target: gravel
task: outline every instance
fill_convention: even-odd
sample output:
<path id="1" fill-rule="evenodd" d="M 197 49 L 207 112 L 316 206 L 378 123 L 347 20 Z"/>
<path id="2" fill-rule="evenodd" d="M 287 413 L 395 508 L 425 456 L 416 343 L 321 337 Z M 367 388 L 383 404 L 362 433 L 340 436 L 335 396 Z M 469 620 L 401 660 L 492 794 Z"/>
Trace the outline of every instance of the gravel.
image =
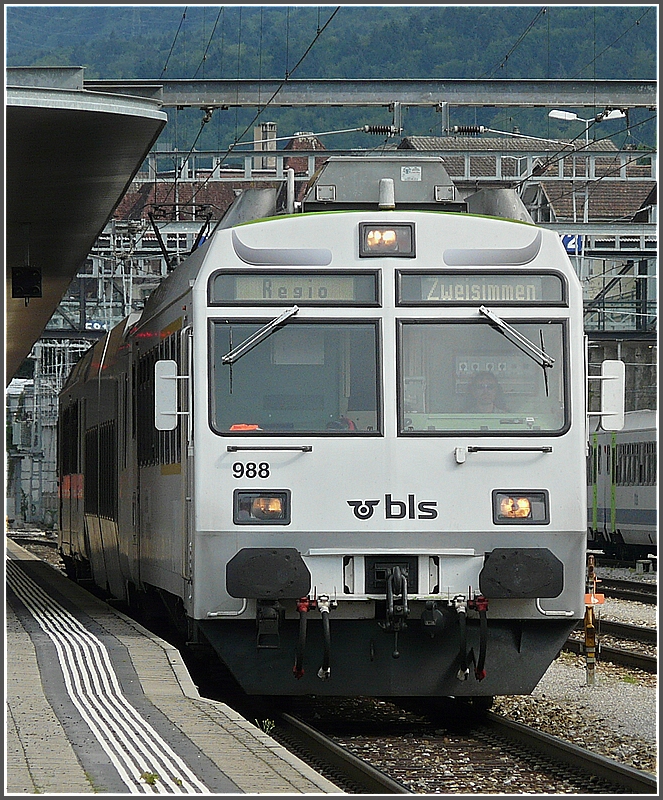
<path id="1" fill-rule="evenodd" d="M 594 685 L 588 685 L 583 657 L 563 652 L 551 666 L 530 696 L 496 697 L 493 709 L 496 713 L 583 747 L 592 752 L 603 755 L 641 770 L 656 772 L 657 758 L 657 676 L 601 662 L 597 665 Z"/>
<path id="2" fill-rule="evenodd" d="M 637 603 L 630 601 L 613 598 L 605 598 L 604 603 L 597 607 L 597 616 L 604 620 L 608 620 L 653 628 L 657 627 L 658 610 L 656 605 Z"/>
<path id="3" fill-rule="evenodd" d="M 591 751 L 644 771 L 657 773 L 657 675 L 619 666 L 598 660 L 593 685 L 588 685 L 584 657 L 564 652 L 551 664 L 531 696 L 497 697 L 493 709 L 497 713 L 563 739 Z M 657 606 L 609 598 L 597 608 L 599 618 L 650 627 L 657 627 Z M 619 569 L 600 567 L 596 569 L 598 577 L 656 582 L 657 573 L 638 573 L 633 569 Z"/>

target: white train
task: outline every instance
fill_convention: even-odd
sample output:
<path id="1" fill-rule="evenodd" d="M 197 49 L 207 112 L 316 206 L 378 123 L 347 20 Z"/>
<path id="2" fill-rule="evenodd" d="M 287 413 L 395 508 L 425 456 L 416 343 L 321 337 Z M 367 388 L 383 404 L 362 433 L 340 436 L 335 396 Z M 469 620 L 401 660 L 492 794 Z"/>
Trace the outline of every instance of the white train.
<path id="1" fill-rule="evenodd" d="M 623 430 L 616 432 L 594 430 L 590 437 L 590 451 L 588 459 L 588 548 L 603 550 L 606 554 L 625 558 L 642 557 L 657 553 L 657 427 L 656 410 L 626 412 Z"/>
<path id="2" fill-rule="evenodd" d="M 460 202 L 440 159 L 388 156 L 373 159 L 331 158 L 298 205 L 288 179 L 282 216 L 273 197 L 266 191 L 245 192 L 214 234 L 153 291 L 140 317 L 125 320 L 78 363 L 60 397 L 61 552 L 72 577 L 88 577 L 119 599 L 160 598 L 191 640 L 209 643 L 249 695 L 352 695 L 479 698 L 531 692 L 584 612 L 586 533 L 586 359 L 581 287 L 556 233 L 529 224 L 465 212 L 486 207 L 486 192 Z M 623 364 L 606 361 L 605 392 L 604 424 L 618 426 Z"/>

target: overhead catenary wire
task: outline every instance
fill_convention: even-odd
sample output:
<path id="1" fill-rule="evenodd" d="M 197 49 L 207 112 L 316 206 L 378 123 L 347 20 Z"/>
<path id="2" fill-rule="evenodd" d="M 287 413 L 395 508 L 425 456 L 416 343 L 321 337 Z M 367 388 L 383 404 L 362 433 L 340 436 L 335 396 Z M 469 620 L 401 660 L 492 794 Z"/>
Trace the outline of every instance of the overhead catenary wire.
<path id="1" fill-rule="evenodd" d="M 181 30 L 184 22 L 186 18 L 186 13 L 189 7 L 185 7 L 184 11 L 180 20 L 180 22 L 172 44 L 167 58 L 161 73 L 160 77 L 163 77 L 167 69 L 169 61 Z"/>
<path id="2" fill-rule="evenodd" d="M 221 7 L 218 13 L 211 33 L 200 62 L 193 76 L 194 80 L 196 78 L 200 69 L 204 64 L 207 58 L 207 55 L 213 39 L 219 20 L 224 9 L 224 7 Z"/>
<path id="3" fill-rule="evenodd" d="M 654 278 L 655 275 L 629 275 L 626 273 L 621 273 L 618 271 L 629 267 L 628 260 L 626 262 L 622 261 L 614 264 L 610 267 L 582 278 L 580 279 L 582 283 L 588 283 L 602 278 L 611 277 L 622 277 L 637 280 L 648 280 Z M 636 266 L 635 259 L 632 263 L 631 268 Z M 602 258 L 604 263 L 608 259 Z"/>
<path id="4" fill-rule="evenodd" d="M 592 61 L 586 64 L 570 78 L 572 79 L 577 78 L 583 71 L 585 69 L 590 66 L 595 65 L 596 60 L 599 58 L 610 49 L 621 39 L 635 27 L 638 27 L 643 18 L 651 11 L 651 6 L 628 28 L 622 33 L 600 52 L 598 54 L 594 54 Z"/>
<path id="5" fill-rule="evenodd" d="M 241 44 L 242 22 L 242 9 L 241 5 L 239 9 L 238 30 L 237 57 L 237 71 L 236 78 L 237 76 L 236 95 L 235 118 L 235 136 L 237 139 L 238 118 L 239 110 L 237 100 L 239 96 L 239 83 L 241 60 Z"/>
<path id="6" fill-rule="evenodd" d="M 339 5 L 332 13 L 327 21 L 320 30 L 317 31 L 315 36 L 306 50 L 292 69 L 288 71 L 286 66 L 286 75 L 266 103 L 255 115 L 251 122 L 247 125 L 243 131 L 230 146 L 219 163 L 219 166 L 225 160 L 244 135 L 248 132 L 263 113 L 267 109 L 289 79 L 301 64 L 317 41 L 341 8 Z"/>
<path id="7" fill-rule="evenodd" d="M 193 200 L 213 176 L 213 174 L 227 159 L 236 148 L 250 143 L 240 141 L 242 138 L 270 105 L 273 100 L 286 82 L 291 77 L 315 44 L 318 38 L 333 19 L 340 7 L 337 7 L 324 25 L 320 26 L 320 9 L 318 6 L 318 28 L 315 36 L 309 46 L 292 69 L 289 68 L 289 50 L 290 46 L 289 37 L 289 16 L 286 17 L 286 65 L 284 78 L 264 106 L 259 108 L 253 119 L 245 128 L 242 133 L 236 136 L 235 140 L 216 163 L 215 168 L 201 185 L 195 191 L 191 199 Z M 506 61 L 520 45 L 535 26 L 537 22 L 549 9 L 544 7 L 539 9 L 534 17 L 528 24 L 525 29 L 520 35 L 514 44 L 509 50 L 502 61 Z M 204 118 L 196 135 L 194 142 L 189 149 L 188 155 L 182 162 L 177 173 L 179 177 L 184 169 L 187 161 L 194 149 L 202 134 L 205 122 L 209 120 Z M 554 163 L 553 158 L 548 158 L 543 166 L 544 168 Z M 238 45 L 238 70 L 240 62 L 241 39 Z M 216 30 L 223 8 L 217 16 L 214 28 Z M 503 131 L 498 131 L 489 127 L 490 132 L 503 133 L 506 135 L 511 135 Z M 261 24 L 260 31 L 262 48 L 262 8 L 261 11 Z M 210 43 L 214 34 L 213 30 L 205 52 L 209 49 Z M 615 39 L 615 42 L 622 38 L 630 28 Z M 205 55 L 200 63 L 196 75 L 204 61 Z M 526 137 L 534 139 L 538 138 L 542 139 L 545 137 Z M 362 129 L 348 129 L 348 132 Z M 262 51 L 260 48 L 260 59 L 262 56 Z M 326 135 L 326 131 L 318 135 Z M 525 176 L 523 182 L 530 176 Z M 641 19 L 646 15 L 644 14 L 638 19 Z M 551 140 L 557 143 L 558 140 Z M 568 143 L 565 147 L 569 147 Z"/>
<path id="8" fill-rule="evenodd" d="M 483 73 L 479 78 L 483 78 L 487 76 L 492 76 L 496 70 L 504 68 L 509 58 L 522 42 L 537 22 L 539 18 L 547 13 L 546 7 L 542 7 L 537 13 L 520 36 L 515 43 L 502 59 L 490 70 Z"/>
<path id="9" fill-rule="evenodd" d="M 226 150 L 224 154 L 218 159 L 214 169 L 218 169 L 227 159 L 237 147 L 248 142 L 241 142 L 242 137 L 249 131 L 272 102 L 289 79 L 302 63 L 317 41 L 339 11 L 341 7 L 337 6 L 321 28 L 318 19 L 318 27 L 315 35 L 308 47 L 292 69 L 288 73 L 286 65 L 286 75 L 277 87 L 265 104 L 260 108 L 251 121 L 244 129 L 241 134 L 235 136 L 235 140 Z M 209 181 L 212 176 L 212 171 L 209 175 L 192 195 L 192 201 Z M 192 152 L 202 132 L 203 123 L 201 123 L 201 127 L 194 143 L 190 149 L 189 154 L 183 163 L 185 164 Z"/>

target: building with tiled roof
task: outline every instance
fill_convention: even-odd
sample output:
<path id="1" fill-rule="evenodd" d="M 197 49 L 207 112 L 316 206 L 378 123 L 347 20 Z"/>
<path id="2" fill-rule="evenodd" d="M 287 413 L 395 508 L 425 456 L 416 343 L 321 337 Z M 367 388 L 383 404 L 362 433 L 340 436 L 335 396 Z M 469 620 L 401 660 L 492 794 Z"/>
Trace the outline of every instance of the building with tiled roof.
<path id="1" fill-rule="evenodd" d="M 142 173 L 138 174 L 114 212 L 113 218 L 117 220 L 130 220 L 147 219 L 151 214 L 155 219 L 185 222 L 208 218 L 218 220 L 222 217 L 241 191 L 251 186 L 270 187 L 279 187 L 282 181 L 276 179 L 273 166 L 262 169 L 262 180 L 252 182 L 247 180 L 243 169 L 225 167 L 213 169 L 196 169 L 195 179 L 188 178 L 175 181 L 173 172 L 158 174 L 158 180 L 146 179 Z M 297 133 L 284 146 L 283 151 L 325 151 L 325 147 L 313 133 Z M 283 169 L 293 168 L 296 176 L 306 175 L 309 167 L 308 156 L 284 158 Z M 326 159 L 315 157 L 314 162 L 316 171 Z M 265 180 L 271 173 L 273 181 Z M 304 188 L 304 182 L 300 186 L 300 193 Z"/>
<path id="2" fill-rule="evenodd" d="M 403 139 L 398 149 L 425 152 L 439 152 L 446 168 L 461 192 L 469 193 L 490 185 L 518 187 L 526 183 L 522 197 L 535 222 L 597 222 L 630 221 L 657 184 L 654 180 L 645 180 L 651 173 L 651 166 L 638 163 L 643 154 L 626 163 L 612 141 L 605 139 L 586 143 L 579 141 L 557 141 L 519 136 L 505 137 L 459 136 L 440 137 L 410 136 Z M 536 180 L 543 177 L 556 180 Z"/>
<path id="3" fill-rule="evenodd" d="M 636 223 L 657 223 L 657 187 L 654 186 L 634 216 L 632 221 Z"/>
<path id="4" fill-rule="evenodd" d="M 636 214 L 655 187 L 655 182 L 631 182 L 627 180 L 620 182 L 603 182 L 599 180 L 590 181 L 584 186 L 574 185 L 571 181 L 541 182 L 533 184 L 526 188 L 523 194 L 523 199 L 535 222 L 632 222 Z"/>
<path id="5" fill-rule="evenodd" d="M 326 148 L 314 134 L 310 132 L 298 132 L 287 142 L 283 149 L 287 151 L 325 151 Z M 296 175 L 306 174 L 308 170 L 308 157 L 293 158 L 284 159 L 284 169 L 290 168 L 294 169 Z M 319 158 L 315 157 L 315 170 L 317 171 L 327 158 L 323 157 Z"/>

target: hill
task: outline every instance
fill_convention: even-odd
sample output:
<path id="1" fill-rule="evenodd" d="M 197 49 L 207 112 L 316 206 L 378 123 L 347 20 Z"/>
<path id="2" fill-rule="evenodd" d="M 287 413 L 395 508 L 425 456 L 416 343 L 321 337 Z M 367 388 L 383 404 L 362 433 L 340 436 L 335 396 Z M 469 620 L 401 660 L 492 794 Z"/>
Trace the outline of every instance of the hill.
<path id="1" fill-rule="evenodd" d="M 452 78 L 656 79 L 657 73 L 657 6 L 322 6 L 134 6 L 6 6 L 6 49 L 8 66 L 83 65 L 87 79 L 166 78 L 280 78 L 290 77 L 369 78 L 373 77 Z M 453 124 L 476 123 L 510 131 L 516 124 L 523 133 L 553 137 L 575 135 L 566 123 L 552 123 L 543 110 L 454 109 Z M 266 112 L 285 134 L 301 130 L 321 131 L 389 120 L 388 113 L 341 109 L 274 110 Z M 199 143 L 202 148 L 224 149 L 251 120 L 253 111 L 218 112 Z M 171 146 L 185 149 L 199 128 L 199 114 L 173 112 L 166 136 Z M 410 108 L 404 116 L 407 134 L 441 133 L 439 115 Z M 629 143 L 655 142 L 655 125 L 641 123 L 650 114 L 637 113 Z M 365 136 L 334 138 L 333 146 L 369 146 Z"/>

